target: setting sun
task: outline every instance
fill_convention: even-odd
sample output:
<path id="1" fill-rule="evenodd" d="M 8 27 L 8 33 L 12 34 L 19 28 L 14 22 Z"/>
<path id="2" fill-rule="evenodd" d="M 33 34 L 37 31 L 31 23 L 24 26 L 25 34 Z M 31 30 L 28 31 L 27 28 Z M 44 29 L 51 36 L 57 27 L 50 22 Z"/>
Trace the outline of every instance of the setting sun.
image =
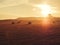
<path id="1" fill-rule="evenodd" d="M 40 10 L 41 8 L 41 13 L 43 17 L 47 17 L 49 13 L 50 15 L 52 12 L 51 6 L 46 4 L 39 4 L 41 5 L 36 5 L 36 8 L 37 6 Z"/>

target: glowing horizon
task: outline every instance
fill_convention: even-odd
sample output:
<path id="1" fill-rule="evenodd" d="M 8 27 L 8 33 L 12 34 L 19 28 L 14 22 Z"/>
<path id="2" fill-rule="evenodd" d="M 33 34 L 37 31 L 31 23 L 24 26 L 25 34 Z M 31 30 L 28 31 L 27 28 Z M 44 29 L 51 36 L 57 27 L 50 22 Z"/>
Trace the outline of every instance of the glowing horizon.
<path id="1" fill-rule="evenodd" d="M 12 18 L 25 17 L 45 17 L 49 15 L 47 14 L 52 14 L 52 16 L 56 17 L 60 17 L 60 7 L 59 3 L 60 5 L 60 0 L 0 0 L 0 19 L 8 19 Z"/>

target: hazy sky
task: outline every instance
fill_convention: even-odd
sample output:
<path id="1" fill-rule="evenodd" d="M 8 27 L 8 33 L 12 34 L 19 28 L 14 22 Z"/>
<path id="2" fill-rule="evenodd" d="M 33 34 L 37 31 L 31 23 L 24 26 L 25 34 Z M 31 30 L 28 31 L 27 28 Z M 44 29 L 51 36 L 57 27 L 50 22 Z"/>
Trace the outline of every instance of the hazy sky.
<path id="1" fill-rule="evenodd" d="M 52 14 L 53 16 L 60 17 L 60 0 L 0 0 L 0 19 L 7 19 L 11 18 L 24 17 L 34 17 L 38 16 L 36 17 L 42 16 L 40 12 L 42 11 L 40 10 L 36 7 L 33 6 L 37 4 L 41 4 L 45 3 L 51 6 L 52 7 L 54 8 L 51 10 L 55 10 L 56 12 Z"/>

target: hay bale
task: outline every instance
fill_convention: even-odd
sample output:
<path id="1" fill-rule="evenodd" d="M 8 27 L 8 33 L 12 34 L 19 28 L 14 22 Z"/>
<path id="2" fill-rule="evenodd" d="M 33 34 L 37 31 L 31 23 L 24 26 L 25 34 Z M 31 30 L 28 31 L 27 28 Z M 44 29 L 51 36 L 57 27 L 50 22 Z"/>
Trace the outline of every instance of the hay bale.
<path id="1" fill-rule="evenodd" d="M 13 21 L 12 24 L 15 24 Z"/>
<path id="2" fill-rule="evenodd" d="M 28 24 L 33 24 L 30 22 L 28 22 Z"/>

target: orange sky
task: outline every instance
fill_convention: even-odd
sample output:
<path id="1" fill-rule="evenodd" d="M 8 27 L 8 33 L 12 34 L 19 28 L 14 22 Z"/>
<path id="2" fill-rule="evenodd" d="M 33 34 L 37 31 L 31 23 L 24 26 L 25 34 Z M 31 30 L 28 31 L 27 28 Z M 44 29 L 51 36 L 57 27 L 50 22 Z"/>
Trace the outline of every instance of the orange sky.
<path id="1" fill-rule="evenodd" d="M 54 10 L 54 13 L 53 11 L 52 16 L 59 17 L 60 17 L 60 0 L 0 0 L 0 19 L 8 19 L 12 18 L 25 17 L 42 17 L 41 10 L 42 9 L 38 9 L 40 8 L 34 6 L 34 5 L 47 4 L 51 6 L 52 10 Z"/>

